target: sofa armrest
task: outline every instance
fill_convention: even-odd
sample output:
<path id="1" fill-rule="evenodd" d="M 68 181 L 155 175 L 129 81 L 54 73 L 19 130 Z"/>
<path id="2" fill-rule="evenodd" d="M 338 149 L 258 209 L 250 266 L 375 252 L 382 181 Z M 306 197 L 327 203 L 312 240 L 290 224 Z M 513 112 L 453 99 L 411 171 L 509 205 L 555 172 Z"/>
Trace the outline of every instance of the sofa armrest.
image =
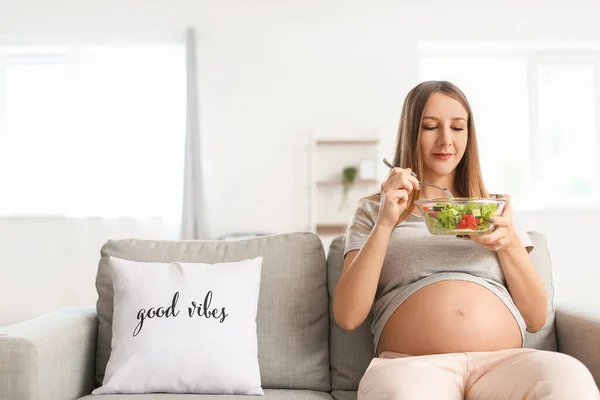
<path id="1" fill-rule="evenodd" d="M 95 308 L 63 308 L 53 312 L 0 330 L 0 399 L 25 400 L 75 400 L 93 391 L 97 321 Z"/>
<path id="2" fill-rule="evenodd" d="M 600 309 L 591 307 L 575 306 L 556 306 L 555 323 L 557 337 L 558 351 L 573 356 L 582 362 L 591 372 L 598 386 L 600 386 Z"/>

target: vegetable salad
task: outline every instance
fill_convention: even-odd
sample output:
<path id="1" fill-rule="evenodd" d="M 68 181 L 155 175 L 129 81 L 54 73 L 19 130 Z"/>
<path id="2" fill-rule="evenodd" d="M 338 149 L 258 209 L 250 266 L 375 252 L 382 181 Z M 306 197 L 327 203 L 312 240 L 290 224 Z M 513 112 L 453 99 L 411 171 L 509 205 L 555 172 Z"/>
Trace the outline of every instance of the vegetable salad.
<path id="1" fill-rule="evenodd" d="M 451 204 L 441 203 L 437 204 L 432 207 L 423 207 L 423 213 L 431 225 L 434 229 L 449 230 L 453 230 L 457 229 L 462 230 L 483 231 L 489 228 L 491 224 L 488 220 L 497 212 L 497 203 L 482 204 L 472 202 L 465 204 Z"/>

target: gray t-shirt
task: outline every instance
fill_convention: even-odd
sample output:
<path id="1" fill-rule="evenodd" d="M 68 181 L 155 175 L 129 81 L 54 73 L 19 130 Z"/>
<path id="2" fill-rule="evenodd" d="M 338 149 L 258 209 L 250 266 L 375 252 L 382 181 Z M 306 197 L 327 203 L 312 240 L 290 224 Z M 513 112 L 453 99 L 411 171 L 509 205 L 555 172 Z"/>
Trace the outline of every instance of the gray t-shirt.
<path id="1" fill-rule="evenodd" d="M 503 272 L 496 253 L 470 241 L 458 239 L 454 236 L 430 235 L 422 218 L 411 214 L 406 220 L 396 226 L 392 232 L 386 253 L 374 301 L 372 331 L 374 335 L 374 345 L 376 351 L 384 325 L 397 308 L 409 297 L 419 289 L 436 282 L 446 280 L 462 280 L 476 283 L 488 289 L 498 296 L 512 313 L 520 328 L 523 340 L 526 328 L 524 320 L 509 294 Z M 351 250 L 361 249 L 375 224 L 379 210 L 379 201 L 361 199 L 346 230 L 344 256 Z M 518 230 L 518 235 L 529 252 L 534 246 L 526 232 Z"/>

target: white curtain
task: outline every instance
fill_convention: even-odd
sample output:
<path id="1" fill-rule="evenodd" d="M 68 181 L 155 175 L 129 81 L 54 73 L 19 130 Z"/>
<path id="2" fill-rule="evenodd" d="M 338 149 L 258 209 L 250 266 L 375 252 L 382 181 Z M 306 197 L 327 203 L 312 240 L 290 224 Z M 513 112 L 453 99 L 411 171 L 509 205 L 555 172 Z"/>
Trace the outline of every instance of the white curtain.
<path id="1" fill-rule="evenodd" d="M 205 209 L 203 179 L 201 138 L 199 124 L 199 113 L 196 46 L 196 35 L 193 28 L 188 28 L 186 35 L 186 74 L 187 78 L 186 85 L 187 90 L 186 119 L 186 130 L 184 188 L 181 239 L 209 239 Z"/>

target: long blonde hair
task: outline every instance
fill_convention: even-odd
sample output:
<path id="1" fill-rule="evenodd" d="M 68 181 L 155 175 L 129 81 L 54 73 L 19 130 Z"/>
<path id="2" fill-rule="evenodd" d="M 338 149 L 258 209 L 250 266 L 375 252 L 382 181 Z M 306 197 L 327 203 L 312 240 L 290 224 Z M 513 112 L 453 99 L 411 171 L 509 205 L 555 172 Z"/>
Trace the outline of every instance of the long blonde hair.
<path id="1" fill-rule="evenodd" d="M 423 165 L 420 145 L 422 118 L 426 104 L 432 93 L 441 93 L 459 101 L 468 113 L 468 137 L 465 153 L 456 168 L 455 181 L 455 196 L 462 197 L 487 197 L 488 193 L 484 185 L 481 171 L 473 116 L 471 108 L 465 95 L 459 88 L 447 81 L 426 81 L 419 84 L 410 91 L 405 99 L 400 117 L 393 166 L 403 168 L 411 168 L 419 178 L 423 176 Z M 418 197 L 419 191 L 415 189 L 409 197 L 405 211 L 400 215 L 398 223 L 404 221 L 412 211 L 415 201 Z M 366 199 L 380 201 L 381 190 L 375 194 L 367 197 Z"/>

